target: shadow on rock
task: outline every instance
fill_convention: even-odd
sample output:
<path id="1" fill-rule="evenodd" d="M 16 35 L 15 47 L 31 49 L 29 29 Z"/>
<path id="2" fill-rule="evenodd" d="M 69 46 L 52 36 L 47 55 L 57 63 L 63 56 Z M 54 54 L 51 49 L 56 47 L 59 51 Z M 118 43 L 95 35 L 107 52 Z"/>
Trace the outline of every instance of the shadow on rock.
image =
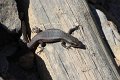
<path id="1" fill-rule="evenodd" d="M 2 77 L 6 80 L 12 79 L 13 80 L 52 80 L 52 79 L 49 73 L 43 60 L 33 52 L 27 47 L 26 43 L 22 42 L 22 40 L 20 40 L 20 35 L 14 31 L 12 31 L 12 32 L 8 30 L 6 26 L 0 23 L 0 37 L 1 35 L 0 43 L 0 57 L 4 56 L 8 62 L 9 63 L 8 66 L 5 66 L 8 68 L 5 73 L 2 73 L 1 77 Z M 4 63 L 0 63 L 1 66 Z M 12 47 L 7 47 L 10 46 L 11 46 L 12 44 Z M 1 56 L 1 54 L 2 54 L 4 55 Z M 5 62 L 4 64 L 6 64 Z"/>

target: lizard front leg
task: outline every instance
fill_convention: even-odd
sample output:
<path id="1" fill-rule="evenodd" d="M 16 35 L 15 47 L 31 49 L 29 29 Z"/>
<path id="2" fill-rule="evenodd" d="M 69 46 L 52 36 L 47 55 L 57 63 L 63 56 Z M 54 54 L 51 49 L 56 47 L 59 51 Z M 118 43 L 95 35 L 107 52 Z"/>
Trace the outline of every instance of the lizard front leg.
<path id="1" fill-rule="evenodd" d="M 72 45 L 66 46 L 66 42 L 62 41 L 61 40 L 62 43 L 61 44 L 64 48 L 69 49 L 71 49 L 72 46 L 70 46 Z"/>
<path id="2" fill-rule="evenodd" d="M 76 27 L 70 29 L 68 32 L 68 34 L 70 34 L 71 35 L 74 31 L 79 29 L 79 24 L 78 26 L 74 26 Z M 66 42 L 62 41 L 60 42 L 62 42 L 61 44 L 64 48 L 71 49 L 69 48 L 73 46 L 72 45 L 66 46 Z"/>
<path id="3" fill-rule="evenodd" d="M 70 29 L 68 32 L 68 34 L 70 34 L 71 35 L 74 31 L 79 29 L 79 25 L 75 26 L 75 27 Z"/>

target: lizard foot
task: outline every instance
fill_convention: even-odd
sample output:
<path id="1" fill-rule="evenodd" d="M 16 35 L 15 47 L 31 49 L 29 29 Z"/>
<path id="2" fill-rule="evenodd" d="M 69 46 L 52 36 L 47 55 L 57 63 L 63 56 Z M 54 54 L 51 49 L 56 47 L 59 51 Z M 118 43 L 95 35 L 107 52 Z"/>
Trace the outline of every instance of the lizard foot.
<path id="1" fill-rule="evenodd" d="M 35 28 L 32 28 L 32 32 L 35 33 L 39 33 L 43 31 L 39 28 L 35 26 Z"/>
<path id="2" fill-rule="evenodd" d="M 61 44 L 64 48 L 69 49 L 71 49 L 72 46 L 71 45 L 67 46 L 66 47 L 66 43 L 64 42 L 61 43 Z"/>

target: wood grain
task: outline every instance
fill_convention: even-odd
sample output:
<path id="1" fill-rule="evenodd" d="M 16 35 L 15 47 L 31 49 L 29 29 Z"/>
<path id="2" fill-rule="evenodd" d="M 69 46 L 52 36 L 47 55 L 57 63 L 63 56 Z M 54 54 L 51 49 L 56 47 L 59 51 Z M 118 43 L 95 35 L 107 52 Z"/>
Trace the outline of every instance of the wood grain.
<path id="1" fill-rule="evenodd" d="M 30 24 L 31 28 L 36 26 L 43 30 L 51 28 L 55 28 L 60 29 L 66 32 L 75 25 L 77 24 L 81 25 L 79 30 L 75 31 L 74 34 L 71 34 L 74 36 L 84 43 L 87 47 L 87 49 L 85 50 L 74 48 L 68 49 L 68 50 L 61 46 L 61 43 L 47 44 L 43 52 L 39 54 L 37 54 L 41 57 L 45 64 L 47 69 L 49 72 L 52 79 L 53 80 L 119 80 L 119 76 L 117 71 L 110 57 L 109 52 L 110 52 L 104 45 L 96 27 L 95 23 L 92 18 L 91 13 L 88 6 L 84 0 L 34 0 L 30 0 L 29 12 Z M 44 77 L 47 77 L 43 71 L 42 75 L 44 75 Z M 45 78 L 42 79 L 46 80 Z M 37 67 L 40 68 L 42 67 Z M 41 71 L 40 74 L 41 76 Z"/>

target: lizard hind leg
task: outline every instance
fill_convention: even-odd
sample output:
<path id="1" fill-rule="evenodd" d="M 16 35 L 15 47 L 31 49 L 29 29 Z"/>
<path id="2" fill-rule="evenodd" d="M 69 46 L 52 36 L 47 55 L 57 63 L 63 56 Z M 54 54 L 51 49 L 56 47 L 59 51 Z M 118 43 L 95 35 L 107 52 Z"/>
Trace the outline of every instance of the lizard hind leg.
<path id="1" fill-rule="evenodd" d="M 37 41 L 42 45 L 38 47 L 42 49 L 36 53 L 41 53 L 44 49 L 44 48 L 46 45 L 47 44 L 41 41 Z"/>
<path id="2" fill-rule="evenodd" d="M 35 28 L 32 28 L 32 32 L 35 33 L 39 33 L 43 31 L 39 28 L 35 26 Z"/>

